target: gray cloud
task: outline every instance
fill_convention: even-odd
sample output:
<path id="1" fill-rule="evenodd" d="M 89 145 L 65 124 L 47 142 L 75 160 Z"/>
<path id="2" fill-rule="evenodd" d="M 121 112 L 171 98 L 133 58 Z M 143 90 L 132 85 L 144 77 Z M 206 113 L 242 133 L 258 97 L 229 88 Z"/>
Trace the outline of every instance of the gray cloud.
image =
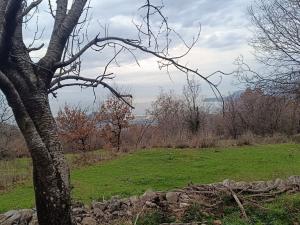
<path id="1" fill-rule="evenodd" d="M 211 58 L 209 63 L 207 63 L 206 71 L 213 71 L 221 69 L 227 70 L 232 68 L 231 64 L 239 54 L 248 54 L 245 50 L 247 45 L 247 41 L 250 35 L 247 29 L 249 24 L 246 14 L 246 7 L 251 0 L 164 0 L 165 8 L 163 9 L 165 14 L 168 18 L 171 25 L 187 40 L 191 40 L 193 36 L 197 33 L 199 23 L 201 23 L 202 29 L 200 41 L 195 48 L 203 49 L 211 55 L 204 59 Z M 131 18 L 138 18 L 138 13 L 144 13 L 141 11 L 137 13 L 137 9 L 146 1 L 136 0 L 91 0 L 91 11 L 92 19 L 89 28 L 89 36 L 92 37 L 102 30 L 99 24 L 105 25 L 109 24 L 109 34 L 129 38 L 136 38 L 137 34 L 136 30 L 131 22 Z M 139 100 L 138 105 L 138 112 L 142 111 L 146 104 L 158 94 L 160 85 L 156 83 L 142 82 L 135 77 L 147 76 L 142 67 L 139 74 L 134 72 L 130 82 L 125 82 L 131 89 Z M 51 100 L 54 111 L 57 111 L 58 107 L 66 102 L 74 103 L 78 102 L 87 103 L 93 103 L 93 95 L 92 91 L 79 91 L 78 88 L 69 88 L 59 92 L 59 100 Z M 96 76 L 91 73 L 101 73 L 96 68 L 104 66 L 108 59 L 113 53 L 110 49 L 101 53 L 90 51 L 83 56 L 83 74 Z M 43 38 L 43 42 L 47 43 L 50 37 L 53 21 L 47 13 L 47 0 L 40 9 L 39 20 L 42 28 L 46 27 Z M 164 83 L 164 85 L 172 89 L 181 90 L 184 83 L 184 78 L 178 80 L 176 84 Z M 25 31 L 25 37 L 29 43 L 35 28 L 34 20 L 29 28 Z M 122 54 L 120 57 L 121 65 L 125 65 L 134 60 L 127 54 Z M 221 65 L 218 56 L 225 51 L 229 52 L 227 55 L 227 61 Z M 95 91 L 100 96 L 105 96 L 107 92 L 100 88 Z M 231 88 L 229 80 L 222 87 L 223 92 Z M 140 59 L 145 59 L 149 56 L 138 52 L 137 55 Z M 124 79 L 118 79 L 117 77 L 116 82 L 124 83 Z M 173 41 L 174 46 L 179 45 L 180 41 Z M 153 0 L 153 2 L 159 4 L 162 0 Z M 206 96 L 209 94 L 208 89 L 204 88 Z M 200 61 L 202 56 L 198 56 Z M 153 72 L 150 76 L 158 72 Z M 227 62 L 228 66 L 224 66 Z M 206 65 L 202 65 L 200 69 Z"/>

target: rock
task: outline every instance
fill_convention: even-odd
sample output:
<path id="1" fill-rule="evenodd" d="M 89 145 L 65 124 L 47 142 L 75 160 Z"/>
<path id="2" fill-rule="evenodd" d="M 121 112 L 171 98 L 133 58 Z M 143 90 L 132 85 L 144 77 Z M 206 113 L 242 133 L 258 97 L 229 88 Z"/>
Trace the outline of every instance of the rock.
<path id="1" fill-rule="evenodd" d="M 20 220 L 19 225 L 26 225 L 32 220 L 33 214 L 33 210 L 27 209 L 22 209 L 24 210 L 20 210 L 19 212 L 21 215 L 21 216 Z"/>
<path id="2" fill-rule="evenodd" d="M 222 221 L 220 220 L 214 220 L 213 223 L 213 225 L 222 225 Z"/>
<path id="3" fill-rule="evenodd" d="M 0 224 L 3 225 L 10 225 L 19 224 L 20 218 L 21 218 L 21 214 L 16 210 L 13 210 L 6 212 L 2 217 L 0 221 Z"/>
<path id="4" fill-rule="evenodd" d="M 131 216 L 129 217 L 133 216 L 132 212 L 129 210 L 126 211 L 127 216 Z"/>
<path id="5" fill-rule="evenodd" d="M 75 221 L 78 223 L 80 223 L 82 221 L 82 217 L 75 217 Z"/>
<path id="6" fill-rule="evenodd" d="M 180 196 L 180 201 L 185 202 L 186 203 L 190 201 L 190 197 L 186 194 L 185 193 Z"/>
<path id="7" fill-rule="evenodd" d="M 12 210 L 0 216 L 0 224 L 3 225 L 16 225 L 14 224 L 23 225 L 28 225 L 31 220 L 33 216 L 33 210 L 29 209 L 24 209 L 22 210 Z"/>
<path id="8" fill-rule="evenodd" d="M 93 211 L 94 215 L 98 218 L 104 217 L 104 212 L 99 208 L 94 208 Z"/>
<path id="9" fill-rule="evenodd" d="M 233 185 L 231 184 L 235 182 L 234 181 L 227 179 L 223 181 L 222 184 L 227 187 L 231 187 Z"/>
<path id="10" fill-rule="evenodd" d="M 93 209 L 97 208 L 103 211 L 106 209 L 107 205 L 107 203 L 103 202 L 94 202 L 93 201 L 92 206 Z"/>
<path id="11" fill-rule="evenodd" d="M 87 210 L 83 208 L 73 208 L 72 211 L 74 215 L 78 215 L 87 213 Z"/>
<path id="12" fill-rule="evenodd" d="M 296 185 L 300 185 L 300 176 L 291 176 L 288 178 L 288 182 L 291 184 Z"/>
<path id="13" fill-rule="evenodd" d="M 146 201 L 145 204 L 146 206 L 152 208 L 156 207 L 158 206 L 154 203 L 150 201 Z"/>
<path id="14" fill-rule="evenodd" d="M 255 183 L 255 189 L 259 189 L 257 190 L 268 188 L 267 183 L 268 182 L 262 181 L 258 181 L 256 182 Z M 277 179 L 279 180 L 281 179 Z M 282 181 L 278 181 L 280 182 Z M 276 181 L 275 182 L 276 184 Z"/>
<path id="15" fill-rule="evenodd" d="M 190 206 L 190 204 L 186 203 L 180 203 L 179 206 L 181 208 L 186 208 Z"/>
<path id="16" fill-rule="evenodd" d="M 275 186 L 279 188 L 283 186 L 285 186 L 285 184 L 283 180 L 281 179 L 276 179 L 274 183 Z"/>
<path id="17" fill-rule="evenodd" d="M 170 192 L 166 193 L 166 200 L 170 203 L 177 203 L 178 199 L 178 194 L 175 192 Z"/>
<path id="18" fill-rule="evenodd" d="M 107 205 L 107 208 L 110 213 L 112 213 L 116 211 L 119 211 L 121 207 L 121 203 L 120 200 L 116 199 L 112 199 L 110 203 L 110 204 Z"/>
<path id="19" fill-rule="evenodd" d="M 84 225 L 97 225 L 97 221 L 91 217 L 84 217 L 82 220 L 81 224 Z"/>
<path id="20" fill-rule="evenodd" d="M 131 203 L 132 204 L 136 204 L 134 203 L 138 202 L 139 198 L 137 196 L 133 196 L 129 198 L 129 200 Z"/>
<path id="21" fill-rule="evenodd" d="M 81 202 L 77 202 L 79 201 L 72 203 L 73 208 L 80 208 L 84 207 L 84 204 Z"/>
<path id="22" fill-rule="evenodd" d="M 243 189 L 245 189 L 247 186 L 248 185 L 247 182 L 236 182 L 234 186 L 234 188 Z"/>
<path id="23" fill-rule="evenodd" d="M 145 192 L 142 197 L 144 197 L 142 198 L 146 200 L 150 200 L 154 198 L 155 198 L 156 194 L 156 193 L 150 190 L 149 190 Z"/>
<path id="24" fill-rule="evenodd" d="M 116 211 L 112 212 L 112 214 L 115 218 L 116 217 L 118 216 L 120 212 L 119 211 Z"/>
<path id="25" fill-rule="evenodd" d="M 38 225 L 37 213 L 34 213 L 30 222 L 29 225 Z"/>

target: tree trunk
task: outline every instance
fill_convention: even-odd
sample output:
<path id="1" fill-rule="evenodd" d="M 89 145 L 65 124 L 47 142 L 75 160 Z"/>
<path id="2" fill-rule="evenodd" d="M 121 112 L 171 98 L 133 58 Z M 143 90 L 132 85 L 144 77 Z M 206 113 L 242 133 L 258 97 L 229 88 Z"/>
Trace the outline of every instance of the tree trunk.
<path id="1" fill-rule="evenodd" d="M 36 205 L 39 225 L 72 225 L 69 170 L 63 154 L 62 147 L 58 138 L 58 134 L 56 124 L 50 109 L 48 97 L 48 92 L 51 87 L 51 82 L 58 67 L 54 65 L 60 61 L 70 36 L 77 24 L 87 1 L 83 0 L 74 1 L 69 11 L 67 1 L 58 0 L 53 30 L 45 56 L 35 64 L 30 56 L 30 52 L 24 42 L 23 27 L 28 21 L 25 15 L 29 16 L 28 12 L 43 1 L 34 1 L 30 5 L 24 4 L 28 1 L 16 0 L 0 0 L 0 89 L 5 95 L 9 104 L 11 107 L 18 125 L 25 139 L 32 158 L 33 166 L 33 178 L 36 201 Z"/>
<path id="2" fill-rule="evenodd" d="M 121 125 L 118 125 L 117 136 L 117 151 L 120 152 L 121 142 L 121 133 L 122 129 Z"/>
<path id="3" fill-rule="evenodd" d="M 12 98 L 8 98 L 8 101 L 12 108 L 16 119 L 21 131 L 24 136 L 33 160 L 33 180 L 35 189 L 36 205 L 39 225 L 72 225 L 69 171 L 65 158 L 63 154 L 62 147 L 59 140 L 55 121 L 52 115 L 49 104 L 47 93 L 43 91 L 36 92 L 29 97 L 22 97 L 22 104 L 18 103 Z M 24 114 L 24 108 L 26 109 Z"/>

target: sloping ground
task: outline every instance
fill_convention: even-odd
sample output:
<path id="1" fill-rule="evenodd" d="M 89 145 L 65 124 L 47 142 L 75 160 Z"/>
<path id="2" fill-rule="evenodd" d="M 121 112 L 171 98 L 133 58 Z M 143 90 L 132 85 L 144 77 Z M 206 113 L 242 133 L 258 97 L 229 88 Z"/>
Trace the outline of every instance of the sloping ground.
<path id="1" fill-rule="evenodd" d="M 107 201 L 95 202 L 90 206 L 85 206 L 82 204 L 74 204 L 73 213 L 76 221 L 78 225 L 113 225 L 129 224 L 134 225 L 147 225 L 170 224 L 165 222 L 187 222 L 195 224 L 217 224 L 222 225 L 228 209 L 240 211 L 240 215 L 245 223 L 250 223 L 255 222 L 252 214 L 248 212 L 249 207 L 261 208 L 259 210 L 269 210 L 264 207 L 264 203 L 273 201 L 280 195 L 288 193 L 289 195 L 300 192 L 300 177 L 294 176 L 284 180 L 279 179 L 265 182 L 261 181 L 248 183 L 244 182 L 236 182 L 227 180 L 222 183 L 218 183 L 209 185 L 192 185 L 185 188 L 175 190 L 168 192 L 146 192 L 143 196 L 124 199 L 113 198 Z M 0 216 L 0 225 L 29 224 L 37 224 L 36 214 L 34 210 L 22 210 L 20 211 L 10 211 Z M 290 214 L 285 220 L 286 224 L 299 224 L 300 214 L 299 204 L 291 210 L 298 210 L 298 214 L 294 215 Z M 161 218 L 147 222 L 144 218 L 149 218 L 152 212 L 161 215 Z M 275 222 L 270 221 L 266 224 L 281 224 L 283 215 L 279 215 Z"/>
<path id="2" fill-rule="evenodd" d="M 286 178 L 292 175 L 296 175 L 300 174 L 300 145 L 294 144 L 282 144 L 278 145 L 250 146 L 241 147 L 210 149 L 197 149 L 193 150 L 183 149 L 153 149 L 145 150 L 126 155 L 118 159 L 100 164 L 73 170 L 71 176 L 74 187 L 73 194 L 74 200 L 82 202 L 89 203 L 93 200 L 102 199 L 107 199 L 117 195 L 124 197 L 143 194 L 146 190 L 163 191 L 186 186 L 191 183 L 198 184 L 212 183 L 226 179 L 250 181 L 259 180 L 266 180 L 280 178 Z M 12 209 L 23 208 L 30 208 L 34 206 L 32 183 L 28 182 L 24 185 L 18 186 L 9 191 L 4 193 L 0 193 L 0 212 L 4 212 Z"/>

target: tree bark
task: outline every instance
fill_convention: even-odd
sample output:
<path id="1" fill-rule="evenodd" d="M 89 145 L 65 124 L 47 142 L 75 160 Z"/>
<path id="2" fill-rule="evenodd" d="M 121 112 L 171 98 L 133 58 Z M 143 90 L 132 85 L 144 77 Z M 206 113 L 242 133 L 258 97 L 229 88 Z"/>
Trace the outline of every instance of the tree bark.
<path id="1" fill-rule="evenodd" d="M 47 93 L 40 91 L 27 98 L 28 97 L 23 97 L 24 100 L 20 104 L 13 99 L 8 97 L 8 101 L 14 112 L 18 124 L 24 136 L 32 157 L 33 163 L 33 180 L 35 189 L 36 205 L 39 225 L 68 225 L 72 224 L 71 207 L 70 187 L 69 170 L 65 158 L 63 154 L 62 147 L 58 138 L 56 124 L 51 113 Z M 25 107 L 25 113 L 23 113 Z"/>
<path id="2" fill-rule="evenodd" d="M 68 225 L 72 223 L 71 216 L 71 204 L 69 171 L 58 136 L 56 125 L 51 112 L 47 94 L 43 93 L 42 95 L 36 96 L 29 100 L 31 106 L 30 110 L 31 117 L 45 146 L 41 149 L 42 155 L 41 157 L 37 157 L 33 161 L 33 175 L 35 187 L 36 205 L 37 205 L 39 224 L 42 225 L 46 224 L 57 225 Z M 41 160 L 47 156 L 47 162 L 46 166 Z M 40 145 L 37 145 L 33 148 L 39 148 Z"/>
<path id="3" fill-rule="evenodd" d="M 22 27 L 23 23 L 22 13 L 23 13 L 22 1 L 18 0 L 12 0 L 8 1 L 0 1 L 0 8 L 5 12 L 0 15 L 0 88 L 6 96 L 8 103 L 12 109 L 17 123 L 25 139 L 32 158 L 33 166 L 33 178 L 37 212 L 39 225 L 72 225 L 69 171 L 58 136 L 56 124 L 50 109 L 48 94 L 48 81 L 53 75 L 55 71 L 52 67 L 38 66 L 32 62 L 26 47 L 23 41 Z M 51 64 L 51 60 L 46 61 Z M 58 61 L 61 55 L 58 55 Z"/>

